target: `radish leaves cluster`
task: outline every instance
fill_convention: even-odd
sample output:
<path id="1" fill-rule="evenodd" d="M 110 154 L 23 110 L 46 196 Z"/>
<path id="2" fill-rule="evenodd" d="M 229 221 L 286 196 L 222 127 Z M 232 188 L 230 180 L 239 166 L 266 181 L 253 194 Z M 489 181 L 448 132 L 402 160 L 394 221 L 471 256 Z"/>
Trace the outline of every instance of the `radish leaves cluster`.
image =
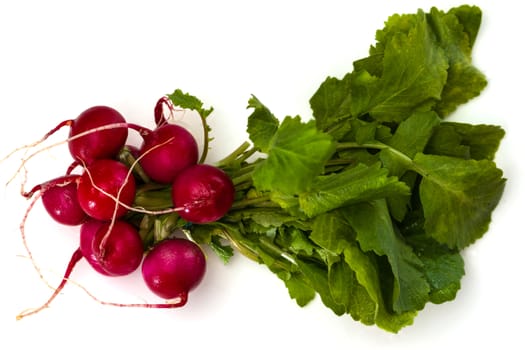
<path id="1" fill-rule="evenodd" d="M 455 299 L 465 271 L 461 252 L 488 231 L 492 213 L 504 192 L 505 178 L 493 159 L 505 132 L 498 126 L 450 122 L 445 119 L 462 104 L 479 95 L 487 83 L 485 77 L 472 63 L 471 53 L 481 21 L 481 10 L 474 6 L 460 6 L 444 12 L 434 8 L 429 12 L 392 16 L 378 32 L 369 56 L 354 62 L 352 71 L 342 78 L 328 77 L 310 99 L 313 119 L 302 120 L 298 117 L 277 118 L 258 98 L 252 97 L 249 102 L 248 131 L 251 143 L 246 143 L 218 164 L 231 176 L 236 187 L 236 199 L 229 213 L 217 222 L 191 227 L 193 237 L 202 243 L 223 246 L 228 242 L 243 254 L 265 265 L 283 281 L 290 295 L 302 307 L 318 295 L 326 306 L 338 315 L 348 314 L 355 320 L 393 332 L 413 323 L 417 314 L 428 303 L 441 303 Z M 218 249 L 226 259 L 231 251 Z"/>

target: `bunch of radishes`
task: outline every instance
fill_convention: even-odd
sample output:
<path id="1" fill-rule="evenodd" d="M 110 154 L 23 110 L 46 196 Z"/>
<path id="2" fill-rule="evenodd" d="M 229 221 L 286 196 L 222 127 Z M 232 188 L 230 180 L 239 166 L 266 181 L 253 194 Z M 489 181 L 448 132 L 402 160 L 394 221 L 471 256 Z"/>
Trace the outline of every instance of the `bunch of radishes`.
<path id="1" fill-rule="evenodd" d="M 148 307 L 178 307 L 186 304 L 188 292 L 197 286 L 202 279 L 206 269 L 205 257 L 200 247 L 188 238 L 171 235 L 150 242 L 140 235 L 138 224 L 129 218 L 135 213 L 151 215 L 173 213 L 189 224 L 202 224 L 218 220 L 229 210 L 234 200 L 234 186 L 228 175 L 217 167 L 205 164 L 203 158 L 199 159 L 199 150 L 196 140 L 188 130 L 181 126 L 169 123 L 162 110 L 163 105 L 174 108 L 164 96 L 155 107 L 156 128 L 152 130 L 136 124 L 128 123 L 118 111 L 106 106 L 95 106 L 84 111 L 76 119 L 64 121 L 45 135 L 45 139 L 62 127 L 69 126 L 70 130 L 67 142 L 73 161 L 64 175 L 38 185 L 22 195 L 35 200 L 41 198 L 43 205 L 52 218 L 61 224 L 80 226 L 79 248 L 74 252 L 61 284 L 47 303 L 40 308 L 20 314 L 20 318 L 36 312 L 47 306 L 65 284 L 75 265 L 80 259 L 85 258 L 96 271 L 107 276 L 123 276 L 131 273 L 141 266 L 143 279 L 150 290 L 168 302 L 157 304 L 139 304 Z M 137 190 L 141 187 L 161 187 L 171 192 L 172 206 L 157 212 L 135 205 Z M 142 138 L 142 145 L 128 145 L 128 130 L 138 131 Z M 131 155 L 131 161 L 123 162 L 119 155 L 124 151 Z"/>

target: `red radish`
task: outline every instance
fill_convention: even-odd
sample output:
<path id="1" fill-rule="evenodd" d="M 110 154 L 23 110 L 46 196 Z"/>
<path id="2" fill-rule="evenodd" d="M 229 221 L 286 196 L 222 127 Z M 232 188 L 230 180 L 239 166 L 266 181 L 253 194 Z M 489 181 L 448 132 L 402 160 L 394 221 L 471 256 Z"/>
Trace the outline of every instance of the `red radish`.
<path id="1" fill-rule="evenodd" d="M 109 220 L 113 218 L 121 217 L 129 211 L 125 206 L 131 206 L 134 200 L 136 188 L 136 184 L 134 178 L 130 173 L 128 168 L 123 164 L 115 160 L 104 159 L 97 160 L 87 167 L 79 179 L 78 186 L 78 200 L 83 210 L 91 217 L 100 220 Z M 116 198 L 120 202 L 117 207 Z"/>
<path id="2" fill-rule="evenodd" d="M 147 254 L 144 259 L 142 265 L 142 272 L 143 278 L 149 289 L 158 296 L 167 300 L 178 299 L 177 305 L 181 306 L 186 303 L 189 291 L 195 288 L 202 280 L 206 270 L 206 260 L 204 254 L 198 245 L 186 239 L 175 238 L 162 241 L 154 246 Z"/>
<path id="3" fill-rule="evenodd" d="M 122 115 L 116 110 L 110 107 L 104 106 L 95 106 L 85 110 L 75 119 L 69 119 L 61 122 L 48 132 L 38 141 L 18 148 L 9 153 L 4 159 L 8 158 L 19 151 L 37 146 L 63 127 L 68 125 L 69 129 L 69 137 L 67 140 L 70 153 L 74 159 L 74 161 L 67 173 L 68 174 L 77 165 L 88 165 L 97 159 L 112 158 L 116 156 L 127 140 L 128 132 L 128 127 L 142 133 L 149 130 L 134 124 L 127 123 Z M 31 158 L 51 147 L 61 144 L 56 142 L 56 144 L 46 147 L 35 152 L 24 159 L 21 166 L 18 171 L 22 170 L 24 164 Z"/>
<path id="4" fill-rule="evenodd" d="M 69 181 L 65 184 L 60 184 L 47 189 L 42 196 L 42 202 L 47 211 L 54 220 L 65 225 L 78 225 L 85 221 L 87 217 L 86 214 L 80 206 L 77 195 L 77 183 L 74 181 Z M 74 176 L 75 179 L 79 177 Z"/>
<path id="5" fill-rule="evenodd" d="M 118 111 L 110 107 L 104 106 L 94 106 L 84 111 L 74 120 L 70 122 L 70 138 L 93 129 L 99 128 L 113 124 L 124 124 L 120 127 L 111 127 L 106 130 L 99 130 L 69 141 L 68 145 L 70 152 L 74 159 L 89 166 L 95 159 L 113 158 L 124 145 L 127 139 L 128 133 L 125 119 Z"/>
<path id="6" fill-rule="evenodd" d="M 85 222 L 84 222 L 80 228 L 80 249 L 83 256 L 87 261 L 95 270 L 101 274 L 106 275 L 110 275 L 101 265 L 93 251 L 93 243 L 95 235 L 105 222 L 94 219 L 89 219 Z"/>
<path id="7" fill-rule="evenodd" d="M 76 249 L 71 257 L 61 281 L 57 288 L 53 292 L 46 302 L 37 308 L 25 310 L 16 316 L 17 320 L 37 313 L 50 306 L 51 302 L 57 297 L 66 285 L 75 266 L 83 257 L 100 273 L 109 276 L 113 276 L 124 275 L 137 269 L 140 265 L 143 256 L 142 247 L 142 243 L 138 234 L 132 226 L 122 221 L 116 221 L 106 242 L 103 255 L 102 256 L 100 248 L 111 224 L 106 222 L 91 219 L 85 222 L 81 227 L 81 236 L 80 247 Z M 85 292 L 94 299 L 104 305 L 110 305 L 122 307 L 167 308 L 175 308 L 183 306 L 185 302 L 159 304 L 139 303 L 125 304 L 102 301 L 98 299 L 83 287 Z"/>
<path id="8" fill-rule="evenodd" d="M 61 224 L 74 226 L 82 224 L 87 218 L 87 214 L 83 210 L 78 202 L 77 193 L 77 182 L 80 175 L 68 175 L 50 180 L 34 187 L 31 191 L 22 194 L 27 198 L 31 197 L 36 191 L 41 191 L 42 202 L 49 215 L 56 221 Z"/>
<path id="9" fill-rule="evenodd" d="M 74 268 L 79 261 L 84 257 L 88 259 L 82 251 L 82 248 L 77 248 L 71 257 L 61 281 L 57 288 L 53 292 L 46 302 L 37 308 L 25 310 L 16 316 L 17 321 L 26 317 L 35 314 L 50 306 L 51 302 L 57 297 L 66 285 Z M 175 308 L 183 306 L 186 302 L 187 298 L 187 294 L 181 296 L 177 303 L 152 304 L 146 303 L 137 303 L 125 304 L 103 301 L 98 299 L 84 288 L 82 287 L 86 293 L 101 304 L 122 307 L 132 307 L 155 308 Z M 94 222 L 94 226 L 90 227 L 89 231 L 96 226 L 99 222 Z M 107 274 L 105 271 L 98 271 L 102 273 Z"/>
<path id="10" fill-rule="evenodd" d="M 108 275 L 115 276 L 121 276 L 129 274 L 137 269 L 140 265 L 143 255 L 143 243 L 137 230 L 130 224 L 125 221 L 117 220 L 114 222 L 104 222 L 98 229 L 93 238 L 92 245 L 92 257 L 98 262 L 100 266 Z"/>
<path id="11" fill-rule="evenodd" d="M 225 172 L 218 168 L 210 165 L 202 164 L 198 164 L 187 168 L 180 173 L 173 183 L 172 190 L 172 197 L 173 203 L 176 208 L 185 208 L 178 213 L 184 219 L 190 222 L 200 224 L 216 221 L 226 214 L 233 204 L 235 193 L 234 185 L 229 177 Z"/>
<path id="12" fill-rule="evenodd" d="M 196 141 L 192 134 L 184 128 L 180 126 L 172 124 L 164 124 L 148 134 L 143 135 L 144 141 L 140 150 L 141 157 L 139 162 L 143 170 L 153 181 L 164 184 L 168 184 L 173 181 L 180 171 L 189 166 L 197 163 L 198 159 L 198 146 Z"/>

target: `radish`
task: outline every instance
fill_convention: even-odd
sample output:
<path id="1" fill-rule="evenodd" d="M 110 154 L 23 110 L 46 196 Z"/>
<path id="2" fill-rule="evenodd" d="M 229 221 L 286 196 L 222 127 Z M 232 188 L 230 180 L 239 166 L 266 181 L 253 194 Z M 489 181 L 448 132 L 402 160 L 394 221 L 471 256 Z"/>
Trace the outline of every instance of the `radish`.
<path id="1" fill-rule="evenodd" d="M 186 239 L 173 238 L 175 239 L 167 239 L 158 243 L 148 252 L 143 261 L 142 266 L 142 275 L 145 282 L 148 287 L 153 293 L 162 298 L 169 300 L 177 300 L 175 305 L 182 306 L 186 303 L 189 291 L 195 288 L 202 280 L 206 269 L 206 260 L 204 254 L 199 246 L 195 243 Z"/>
<path id="2" fill-rule="evenodd" d="M 87 165 L 91 164 L 94 160 L 114 157 L 124 145 L 127 139 L 128 133 L 125 119 L 118 111 L 110 107 L 104 106 L 94 106 L 84 111 L 74 120 L 68 122 L 70 129 L 69 138 L 101 127 L 114 125 L 107 129 L 89 133 L 83 136 L 69 140 L 68 145 L 71 154 L 75 160 Z M 115 124 L 123 124 L 116 128 Z"/>
<path id="3" fill-rule="evenodd" d="M 184 128 L 180 126 L 172 124 L 164 124 L 149 133 L 143 134 L 144 141 L 140 149 L 140 158 L 139 162 L 143 170 L 153 181 L 164 184 L 168 184 L 173 181 L 180 171 L 189 166 L 197 163 L 198 159 L 198 146 L 196 141 L 192 134 Z"/>
<path id="4" fill-rule="evenodd" d="M 63 182 L 47 189 L 42 196 L 42 202 L 46 210 L 55 221 L 65 225 L 78 225 L 85 221 L 87 217 L 86 213 L 84 212 L 79 203 L 77 195 L 77 184 L 75 180 L 79 177 L 74 175 L 64 177 Z"/>
<path id="5" fill-rule="evenodd" d="M 105 222 L 94 219 L 89 219 L 85 222 L 84 222 L 80 228 L 80 250 L 83 256 L 86 260 L 95 270 L 101 274 L 106 275 L 110 275 L 101 265 L 97 258 L 93 250 L 93 243 L 95 235 Z"/>
<path id="6" fill-rule="evenodd" d="M 143 255 L 143 243 L 137 230 L 130 224 L 125 221 L 117 220 L 114 222 L 106 222 L 101 225 L 93 236 L 92 246 L 92 252 L 86 251 L 89 257 L 98 262 L 99 266 L 110 276 L 121 276 L 129 274 L 137 269 L 140 265 Z"/>
<path id="7" fill-rule="evenodd" d="M 76 264 L 84 257 L 96 271 L 107 276 L 120 276 L 128 274 L 136 270 L 140 265 L 143 255 L 142 242 L 138 233 L 133 226 L 124 221 L 106 222 L 90 219 L 81 226 L 80 247 L 75 250 L 71 257 L 61 282 L 45 303 L 36 308 L 26 310 L 17 315 L 17 320 L 37 313 L 50 306 L 51 302 L 57 297 L 66 285 Z M 177 303 L 170 302 L 161 304 L 139 303 L 131 303 L 127 304 L 110 302 L 99 300 L 85 288 L 81 286 L 88 295 L 103 305 L 109 305 L 121 307 L 166 308 L 175 308 L 183 306 L 187 299 L 187 293 L 180 293 Z M 191 246 L 187 252 L 191 251 L 199 265 L 195 265 L 195 272 L 202 275 L 197 281 L 193 276 L 192 286 L 186 283 L 180 284 L 188 287 L 187 292 L 197 285 L 202 277 L 205 268 L 204 257 L 197 245 L 198 251 L 192 251 L 196 248 Z M 192 266 L 190 260 L 192 255 L 186 254 L 185 259 L 187 268 Z"/>
<path id="8" fill-rule="evenodd" d="M 207 164 L 198 164 L 187 168 L 180 173 L 172 184 L 172 197 L 173 203 L 176 208 L 183 208 L 178 214 L 184 219 L 193 223 L 200 224 L 212 222 L 217 220 L 224 216 L 230 209 L 233 203 L 235 195 L 235 191 L 234 186 L 230 178 L 225 172 L 218 168 Z"/>
<path id="9" fill-rule="evenodd" d="M 95 106 L 84 111 L 76 119 L 63 121 L 45 135 L 41 142 L 65 125 L 70 127 L 68 145 L 73 161 L 65 175 L 36 186 L 29 192 L 21 192 L 28 198 L 38 191 L 26 213 L 20 227 L 24 244 L 31 260 L 41 278 L 45 281 L 36 263 L 33 259 L 25 238 L 25 220 L 35 201 L 40 197 L 46 210 L 58 222 L 69 225 L 80 225 L 80 245 L 72 255 L 61 283 L 46 303 L 39 308 L 19 314 L 20 318 L 37 312 L 48 306 L 64 287 L 75 266 L 83 256 L 99 274 L 110 276 L 125 276 L 138 269 L 143 261 L 142 272 L 146 284 L 157 295 L 167 300 L 166 304 L 123 304 L 101 301 L 85 290 L 91 296 L 103 304 L 122 306 L 156 308 L 174 308 L 186 305 L 188 293 L 200 283 L 206 270 L 205 255 L 197 244 L 185 239 L 168 239 L 154 245 L 144 261 L 145 246 L 136 226 L 125 220 L 131 219 L 137 225 L 134 215 L 124 217 L 130 209 L 155 216 L 164 211 L 149 212 L 140 207 L 132 208 L 135 200 L 137 186 L 151 187 L 162 186 L 166 189 L 167 201 L 170 213 L 181 211 L 180 216 L 187 221 L 201 223 L 214 221 L 225 215 L 233 203 L 234 191 L 233 184 L 227 174 L 218 168 L 197 163 L 203 162 L 205 153 L 200 161 L 198 145 L 192 134 L 183 127 L 168 123 L 162 109 L 167 100 L 161 100 L 155 111 L 156 128 L 152 130 L 127 122 L 119 112 L 107 106 Z M 139 150 L 128 145 L 129 157 L 124 161 L 119 161 L 128 136 L 128 128 L 137 131 L 144 140 Z M 39 150 L 25 159 L 20 171 L 29 159 L 44 150 Z M 77 167 L 83 167 L 82 175 L 72 174 Z M 138 171 L 142 173 L 136 179 L 133 174 Z M 172 104 L 168 104 L 171 113 Z M 25 147 L 34 147 L 37 143 Z"/>
<path id="10" fill-rule="evenodd" d="M 99 159 L 112 158 L 116 156 L 127 140 L 128 132 L 128 128 L 133 129 L 140 133 L 145 129 L 140 126 L 127 123 L 123 116 L 116 110 L 110 107 L 104 106 L 94 106 L 83 111 L 77 118 L 65 120 L 61 122 L 48 132 L 38 141 L 15 149 L 1 160 L 7 159 L 17 152 L 37 146 L 63 127 L 68 125 L 69 129 L 68 148 L 74 161 L 70 168 L 71 170 L 79 164 L 85 166 L 91 164 L 94 160 Z M 38 154 L 52 147 L 60 145 L 63 142 L 59 142 L 47 147 L 41 149 L 31 154 L 22 161 L 22 165 L 17 172 L 21 171 L 26 162 Z"/>
<path id="11" fill-rule="evenodd" d="M 34 187 L 31 191 L 23 193 L 26 198 L 30 198 L 36 191 L 40 191 L 43 205 L 50 216 L 59 223 L 73 226 L 82 224 L 87 219 L 87 215 L 80 206 L 77 195 L 77 182 L 80 175 L 68 175 L 50 180 Z"/>
<path id="12" fill-rule="evenodd" d="M 85 169 L 84 173 L 79 178 L 77 191 L 79 204 L 86 213 L 93 218 L 100 220 L 108 220 L 121 217 L 128 212 L 128 208 L 132 205 L 135 196 L 136 186 L 135 180 L 126 166 L 118 161 L 106 159 L 97 160 Z M 119 204 L 117 205 L 117 199 Z"/>

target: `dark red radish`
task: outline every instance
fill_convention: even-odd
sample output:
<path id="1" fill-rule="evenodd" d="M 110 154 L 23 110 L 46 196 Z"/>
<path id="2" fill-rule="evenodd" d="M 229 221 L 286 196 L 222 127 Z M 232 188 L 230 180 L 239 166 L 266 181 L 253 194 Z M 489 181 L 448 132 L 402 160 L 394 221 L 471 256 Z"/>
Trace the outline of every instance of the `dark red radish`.
<path id="1" fill-rule="evenodd" d="M 104 222 L 98 229 L 93 239 L 92 246 L 93 257 L 99 264 L 101 268 L 111 276 L 121 276 L 129 274 L 136 270 L 140 266 L 143 256 L 143 243 L 137 229 L 127 222 L 120 220 L 113 222 Z"/>
<path id="2" fill-rule="evenodd" d="M 42 203 L 47 211 L 54 220 L 62 224 L 74 226 L 82 224 L 86 220 L 87 215 L 81 207 L 78 200 L 77 191 L 77 185 L 76 181 L 69 181 L 64 184 L 59 184 L 48 189 L 42 194 Z M 75 176 L 73 177 L 77 178 L 79 177 Z"/>
<path id="3" fill-rule="evenodd" d="M 74 226 L 82 224 L 88 217 L 81 207 L 78 200 L 77 193 L 77 183 L 80 175 L 66 175 L 45 182 L 34 187 L 28 192 L 22 193 L 26 198 L 30 198 L 35 192 L 40 191 L 43 205 L 50 216 L 56 221 L 61 224 Z"/>
<path id="4" fill-rule="evenodd" d="M 94 106 L 85 110 L 74 119 L 63 120 L 50 130 L 38 141 L 18 148 L 9 153 L 4 159 L 11 157 L 14 153 L 37 146 L 43 142 L 59 130 L 66 126 L 70 128 L 69 133 L 69 137 L 67 140 L 70 153 L 77 165 L 78 164 L 87 165 L 96 159 L 111 158 L 115 156 L 124 145 L 128 134 L 128 128 L 134 129 L 140 133 L 147 129 L 134 124 L 128 124 L 122 115 L 116 110 L 107 106 Z M 32 154 L 23 160 L 23 164 L 40 152 L 50 147 L 46 147 Z"/>
<path id="5" fill-rule="evenodd" d="M 206 270 L 206 261 L 205 256 L 200 247 L 195 243 L 186 239 L 175 238 L 162 241 L 154 246 L 147 254 L 144 259 L 142 265 L 142 275 L 145 282 L 148 287 L 153 293 L 162 298 L 169 300 L 177 299 L 177 305 L 183 306 L 186 303 L 189 292 L 195 288 L 202 280 Z"/>
<path id="6" fill-rule="evenodd" d="M 230 178 L 225 172 L 218 168 L 207 164 L 197 164 L 183 170 L 177 177 L 173 183 L 172 188 L 172 197 L 173 203 L 176 208 L 183 208 L 178 213 L 184 219 L 190 222 L 200 224 L 212 222 L 217 220 L 224 216 L 229 210 L 234 202 L 235 192 L 234 186 Z"/>
<path id="7" fill-rule="evenodd" d="M 105 236 L 109 228 L 110 223 L 91 219 L 85 222 L 81 227 L 81 240 L 80 247 L 75 250 L 71 257 L 64 274 L 60 283 L 45 303 L 36 308 L 25 310 L 16 316 L 17 321 L 26 317 L 35 314 L 50 306 L 52 302 L 61 292 L 66 285 L 76 265 L 83 257 L 100 273 L 109 276 L 116 276 L 123 275 L 136 270 L 140 265 L 143 255 L 141 241 L 133 227 L 125 222 L 121 221 L 116 221 L 110 236 L 105 241 L 104 256 L 102 256 L 99 248 L 103 243 Z M 123 307 L 164 308 L 177 308 L 182 306 L 186 303 L 187 297 L 187 293 L 182 295 L 176 303 L 172 302 L 156 304 L 144 303 L 131 303 L 127 304 L 110 302 L 100 300 L 90 293 L 86 292 L 95 300 L 104 305 L 109 305 Z M 103 261 L 103 266 L 98 262 Z M 108 273 L 109 269 L 114 273 Z"/>
<path id="8" fill-rule="evenodd" d="M 97 160 L 87 167 L 79 179 L 78 184 L 78 200 L 83 210 L 91 217 L 100 220 L 109 220 L 121 217 L 129 211 L 127 207 L 131 206 L 134 200 L 136 189 L 136 183 L 128 168 L 123 164 L 117 161 L 108 159 Z M 119 202 L 117 208 L 116 198 Z"/>
<path id="9" fill-rule="evenodd" d="M 105 222 L 99 220 L 93 219 L 89 219 L 81 225 L 80 230 L 80 249 L 83 256 L 86 260 L 95 270 L 101 274 L 106 275 L 110 274 L 102 267 L 95 254 L 93 250 L 93 242 L 96 234 Z"/>
<path id="10" fill-rule="evenodd" d="M 142 168 L 149 178 L 156 182 L 164 184 L 170 184 L 181 171 L 187 167 L 197 163 L 198 159 L 198 146 L 196 141 L 192 134 L 184 128 L 180 126 L 172 124 L 165 124 L 153 130 L 150 134 L 143 135 L 144 141 L 140 150 L 140 158 L 139 162 Z"/>
<path id="11" fill-rule="evenodd" d="M 90 164 L 97 159 L 111 158 L 115 156 L 124 145 L 127 139 L 128 131 L 125 118 L 116 110 L 110 107 L 104 106 L 94 106 L 84 111 L 75 119 L 71 122 L 69 136 L 71 138 L 94 129 L 101 128 L 101 129 L 70 140 L 68 143 L 69 150 L 74 159 L 86 165 Z M 102 129 L 105 126 L 111 126 L 106 129 Z M 123 124 L 117 127 L 116 124 Z"/>

